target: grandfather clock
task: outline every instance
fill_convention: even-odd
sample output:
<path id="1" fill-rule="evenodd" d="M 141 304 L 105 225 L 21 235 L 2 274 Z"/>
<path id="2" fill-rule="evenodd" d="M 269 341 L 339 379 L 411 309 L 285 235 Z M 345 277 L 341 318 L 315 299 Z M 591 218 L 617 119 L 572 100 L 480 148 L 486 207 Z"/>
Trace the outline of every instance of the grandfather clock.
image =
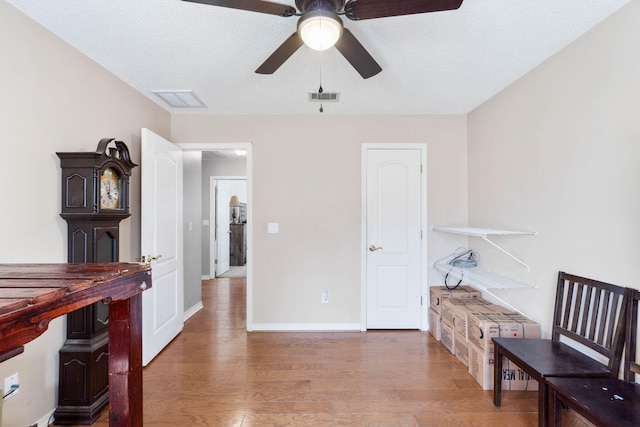
<path id="1" fill-rule="evenodd" d="M 138 166 L 131 161 L 127 146 L 123 142 L 104 137 L 99 143 L 95 152 L 56 153 L 60 159 L 62 174 L 62 217 L 68 222 L 68 263 L 114 262 L 119 260 L 119 223 L 129 216 L 129 180 L 132 168 Z M 98 417 L 102 408 L 108 403 L 108 307 L 101 301 L 67 315 L 67 340 L 60 351 L 58 407 L 54 414 L 56 425 L 92 424 Z"/>

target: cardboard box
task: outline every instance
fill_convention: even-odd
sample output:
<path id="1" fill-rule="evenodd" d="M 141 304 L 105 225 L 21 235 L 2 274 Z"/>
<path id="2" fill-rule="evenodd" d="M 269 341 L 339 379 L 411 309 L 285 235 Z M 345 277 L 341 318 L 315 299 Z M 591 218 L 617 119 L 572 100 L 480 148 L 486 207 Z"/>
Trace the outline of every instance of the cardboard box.
<path id="1" fill-rule="evenodd" d="M 466 339 L 458 334 L 454 329 L 454 342 L 455 354 L 457 359 L 462 362 L 465 367 L 469 367 L 469 344 Z"/>
<path id="2" fill-rule="evenodd" d="M 429 324 L 429 331 L 437 341 L 441 341 L 441 315 L 436 312 L 433 308 L 429 308 L 428 318 Z"/>
<path id="3" fill-rule="evenodd" d="M 468 345 L 469 359 L 469 372 L 482 388 L 484 390 L 493 390 L 494 386 L 494 371 L 495 363 L 493 353 L 489 354 L 469 341 Z M 538 390 L 538 383 L 513 362 L 503 357 L 502 391 L 513 390 L 524 390 L 533 391 Z"/>
<path id="4" fill-rule="evenodd" d="M 465 304 L 456 304 L 454 299 L 447 299 L 444 305 L 447 309 L 451 309 L 453 316 L 454 344 L 456 357 L 463 363 L 465 367 L 469 366 L 468 334 L 467 319 L 469 315 L 485 313 L 493 314 L 495 305 L 480 299 L 475 299 L 463 300 Z"/>
<path id="5" fill-rule="evenodd" d="M 453 354 L 455 354 L 455 348 L 454 331 L 452 327 L 441 321 L 441 343 Z"/>
<path id="6" fill-rule="evenodd" d="M 456 308 L 460 306 L 486 306 L 492 304 L 487 301 L 481 298 L 472 298 L 464 299 L 452 298 L 448 298 L 443 300 L 440 313 L 442 317 L 442 322 L 446 323 L 450 326 L 454 326 L 453 318 L 455 317 L 456 312 Z"/>
<path id="7" fill-rule="evenodd" d="M 511 314 L 505 313 L 480 313 L 476 312 L 467 314 L 467 336 L 469 343 L 474 345 L 481 349 L 486 354 L 493 354 L 493 343 L 492 338 L 497 337 L 522 338 L 540 338 L 540 325 L 525 317 L 516 313 Z"/>
<path id="8" fill-rule="evenodd" d="M 463 304 L 456 304 L 457 300 L 449 299 L 445 305 L 444 311 L 451 311 L 453 319 L 452 325 L 455 333 L 460 335 L 466 341 L 468 341 L 468 334 L 467 319 L 470 314 L 477 313 L 494 313 L 495 311 L 496 305 L 482 299 L 474 299 L 462 300 Z"/>
<path id="9" fill-rule="evenodd" d="M 442 317 L 442 322 L 443 322 L 452 327 L 453 327 L 453 323 L 454 311 L 455 307 L 459 305 L 464 305 L 469 303 L 470 299 L 447 298 L 443 300 L 440 309 L 440 313 Z M 474 301 L 478 301 L 477 297 Z"/>
<path id="10" fill-rule="evenodd" d="M 481 292 L 469 286 L 462 285 L 453 290 L 449 290 L 444 286 L 430 286 L 430 308 L 434 309 L 436 313 L 441 314 L 441 307 L 444 300 L 448 298 L 456 298 L 460 299 L 477 298 L 481 298 Z"/>

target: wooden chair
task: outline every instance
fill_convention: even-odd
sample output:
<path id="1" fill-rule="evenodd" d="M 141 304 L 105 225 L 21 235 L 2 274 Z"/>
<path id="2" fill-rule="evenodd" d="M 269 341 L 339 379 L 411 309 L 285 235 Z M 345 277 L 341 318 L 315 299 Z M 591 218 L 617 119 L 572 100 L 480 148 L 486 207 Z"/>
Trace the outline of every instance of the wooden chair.
<path id="1" fill-rule="evenodd" d="M 575 410 L 589 421 L 597 426 L 635 427 L 640 426 L 640 385 L 637 381 L 640 377 L 640 360 L 637 356 L 638 324 L 638 311 L 640 296 L 640 291 L 629 289 L 630 294 L 628 313 L 626 346 L 624 362 L 624 381 L 616 378 L 547 378 L 549 389 L 549 424 L 559 427 L 561 420 L 559 406 L 561 402 L 570 408 Z"/>
<path id="2" fill-rule="evenodd" d="M 538 406 L 539 414 L 539 426 L 546 426 L 548 422 L 548 388 L 546 377 L 615 377 L 619 371 L 624 343 L 625 317 L 628 298 L 626 288 L 561 272 L 558 277 L 552 335 L 552 339 L 493 338 L 495 363 L 494 382 L 494 404 L 497 408 L 501 403 L 501 380 L 503 356 L 515 363 L 537 381 L 539 386 Z M 567 340 L 578 343 L 597 353 L 607 360 L 606 364 L 566 344 Z"/>

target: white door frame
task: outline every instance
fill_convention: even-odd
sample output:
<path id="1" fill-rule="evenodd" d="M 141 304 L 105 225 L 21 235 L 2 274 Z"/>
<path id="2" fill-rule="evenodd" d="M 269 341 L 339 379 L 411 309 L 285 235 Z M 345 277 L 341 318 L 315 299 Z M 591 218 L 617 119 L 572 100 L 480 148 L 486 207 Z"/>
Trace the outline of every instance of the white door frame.
<path id="1" fill-rule="evenodd" d="M 366 207 L 367 193 L 367 150 L 400 150 L 405 149 L 420 150 L 421 162 L 423 168 L 421 176 L 421 228 L 422 232 L 421 247 L 420 281 L 421 285 L 420 330 L 428 331 L 428 294 L 427 273 L 428 269 L 427 256 L 427 186 L 427 144 L 423 143 L 363 143 L 361 147 L 361 259 L 361 331 L 367 331 L 367 236 L 367 211 Z"/>
<path id="2" fill-rule="evenodd" d="M 216 223 L 216 197 L 215 186 L 219 180 L 240 180 L 247 181 L 247 176 L 219 176 L 210 176 L 210 210 L 209 208 L 210 215 L 209 219 L 210 225 L 210 246 L 216 250 L 210 250 L 210 277 L 213 278 L 217 276 L 215 259 L 217 259 L 217 244 L 216 233 L 215 233 L 217 224 Z"/>
<path id="3" fill-rule="evenodd" d="M 253 330 L 253 252 L 252 238 L 253 234 L 253 200 L 252 193 L 253 189 L 252 176 L 252 153 L 253 143 L 179 143 L 177 145 L 186 151 L 208 151 L 241 149 L 247 152 L 246 159 L 247 205 L 247 224 L 246 229 L 247 237 L 247 261 L 246 294 L 246 327 L 249 332 Z"/>

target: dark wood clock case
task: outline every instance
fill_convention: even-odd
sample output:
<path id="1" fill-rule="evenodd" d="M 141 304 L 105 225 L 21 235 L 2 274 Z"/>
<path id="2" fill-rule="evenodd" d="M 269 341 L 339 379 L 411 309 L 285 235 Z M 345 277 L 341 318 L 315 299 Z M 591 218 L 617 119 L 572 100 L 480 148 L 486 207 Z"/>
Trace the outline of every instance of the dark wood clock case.
<path id="1" fill-rule="evenodd" d="M 129 216 L 129 179 L 133 168 L 137 165 L 132 162 L 126 144 L 111 138 L 103 138 L 99 143 L 96 152 L 57 153 L 62 168 L 62 217 L 68 222 L 68 263 L 115 262 L 119 260 L 119 223 Z M 101 410 L 108 402 L 108 308 L 102 301 L 67 315 L 66 341 L 59 353 L 59 379 L 58 406 L 54 414 L 55 423 L 65 425 L 92 424 L 98 417 Z M 102 207 L 100 201 L 100 176 L 107 167 L 116 172 L 120 190 L 118 207 L 107 209 Z"/>

